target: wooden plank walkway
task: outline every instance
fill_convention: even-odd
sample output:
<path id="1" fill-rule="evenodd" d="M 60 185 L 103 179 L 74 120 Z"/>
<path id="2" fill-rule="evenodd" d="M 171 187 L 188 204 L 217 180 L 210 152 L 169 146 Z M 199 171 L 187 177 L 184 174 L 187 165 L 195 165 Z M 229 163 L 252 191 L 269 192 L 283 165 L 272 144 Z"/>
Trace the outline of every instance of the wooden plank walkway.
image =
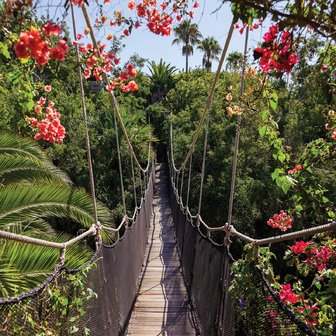
<path id="1" fill-rule="evenodd" d="M 140 290 L 130 321 L 128 328 L 128 335 L 145 336 L 152 336 L 163 335 L 167 336 L 192 335 L 197 335 L 192 320 L 192 315 L 190 310 L 188 297 L 184 282 L 181 273 L 179 260 L 175 243 L 171 210 L 169 203 L 167 179 L 164 172 L 164 163 L 156 167 L 155 185 L 154 210 L 153 221 L 150 228 L 149 237 L 146 254 L 146 260 L 141 281 Z"/>

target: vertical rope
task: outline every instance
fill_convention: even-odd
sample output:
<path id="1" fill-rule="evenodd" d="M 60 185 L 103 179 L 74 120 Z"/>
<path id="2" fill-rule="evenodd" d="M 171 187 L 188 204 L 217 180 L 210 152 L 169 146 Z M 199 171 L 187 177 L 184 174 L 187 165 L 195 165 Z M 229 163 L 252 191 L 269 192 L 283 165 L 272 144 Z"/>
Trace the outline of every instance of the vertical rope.
<path id="1" fill-rule="evenodd" d="M 142 173 L 140 169 L 139 172 L 140 185 L 141 199 L 143 196 L 143 188 Z"/>
<path id="2" fill-rule="evenodd" d="M 205 172 L 205 168 L 206 156 L 208 139 L 209 121 L 209 115 L 208 113 L 205 129 L 205 133 L 204 144 L 203 153 L 202 164 L 201 177 L 200 192 L 199 196 L 198 213 L 199 217 L 201 214 L 201 209 L 203 192 L 203 188 Z"/>
<path id="3" fill-rule="evenodd" d="M 84 91 L 82 71 L 81 72 L 80 59 L 79 48 L 77 43 L 75 47 L 76 52 L 77 64 L 77 68 L 79 80 L 82 110 L 83 120 L 85 128 L 85 138 L 87 158 L 89 173 L 90 187 L 92 199 L 94 215 L 95 220 L 95 224 L 99 225 L 98 217 L 96 199 L 95 187 L 93 169 L 92 164 L 91 151 L 89 133 L 88 129 L 87 114 Z M 77 33 L 76 26 L 76 22 L 73 5 L 71 2 L 71 8 L 73 28 L 74 38 L 76 40 Z"/>
<path id="4" fill-rule="evenodd" d="M 180 193 L 179 192 L 181 200 L 183 200 L 182 194 L 183 190 L 184 175 L 184 170 L 183 168 L 181 176 L 181 180 Z"/>
<path id="5" fill-rule="evenodd" d="M 143 170 L 136 156 L 129 138 L 119 110 L 119 107 L 117 101 L 113 92 L 109 92 L 109 93 L 111 104 L 118 120 L 121 130 L 127 144 L 127 146 L 129 153 L 133 156 L 135 164 L 139 167 L 139 169 Z M 85 21 L 87 26 L 90 30 L 90 36 L 93 44 L 100 58 L 101 55 L 100 50 L 95 36 L 93 30 L 88 13 L 87 12 L 85 5 L 83 4 L 81 8 L 84 16 Z M 104 81 L 106 85 L 108 84 L 109 80 L 107 74 L 103 71 L 102 76 Z"/>
<path id="6" fill-rule="evenodd" d="M 130 154 L 133 155 L 139 167 L 141 167 L 138 162 L 136 156 L 135 158 L 134 152 L 132 146 L 129 141 L 127 133 L 122 121 L 115 96 L 111 93 L 110 97 L 114 112 L 114 119 L 115 129 L 117 148 L 119 168 L 120 181 L 121 187 L 122 200 L 124 215 L 126 215 L 126 211 L 125 196 L 123 180 L 122 168 L 120 151 L 119 138 L 117 122 L 117 117 L 118 117 L 121 127 L 123 133 L 124 133 L 126 141 L 130 151 Z M 90 29 L 90 35 L 94 46 L 97 50 L 98 55 L 100 56 L 100 50 L 97 43 L 87 11 L 84 3 L 81 8 L 88 28 Z M 108 83 L 108 79 L 106 73 L 103 72 L 102 76 L 103 76 L 105 82 Z"/>
<path id="7" fill-rule="evenodd" d="M 228 219 L 228 225 L 231 225 L 232 221 L 232 217 L 234 197 L 236 182 L 237 166 L 239 146 L 240 134 L 241 115 L 238 115 L 237 120 L 235 140 L 234 153 L 232 171 L 231 185 L 230 194 L 229 204 Z M 244 60 L 242 68 L 241 82 L 240 89 L 240 108 L 241 106 L 241 101 L 244 93 L 245 77 L 246 63 L 248 43 L 249 31 L 248 26 L 246 30 L 244 53 Z"/>
<path id="8" fill-rule="evenodd" d="M 137 207 L 137 196 L 136 185 L 135 176 L 134 169 L 133 156 L 131 156 L 131 165 L 132 175 L 133 185 L 134 195 L 135 207 Z"/>
<path id="9" fill-rule="evenodd" d="M 122 203 L 123 207 L 124 215 L 126 215 L 125 193 L 124 190 L 123 176 L 121 158 L 120 147 L 119 138 L 117 121 L 116 117 L 116 113 L 114 113 L 114 121 L 115 135 L 117 147 L 118 163 L 119 171 L 120 183 L 121 191 Z"/>
<path id="10" fill-rule="evenodd" d="M 218 335 L 226 335 L 228 331 L 227 329 L 226 331 L 226 324 L 228 309 L 228 291 L 230 280 L 230 263 L 229 258 L 226 252 L 226 250 L 223 254 L 223 263 L 222 286 L 221 290 L 222 292 L 220 305 L 218 326 L 219 331 Z"/>
<path id="11" fill-rule="evenodd" d="M 186 206 L 188 209 L 189 205 L 189 201 L 190 189 L 191 179 L 192 163 L 192 155 L 191 153 L 190 158 L 189 170 L 188 179 L 187 195 L 186 202 Z"/>

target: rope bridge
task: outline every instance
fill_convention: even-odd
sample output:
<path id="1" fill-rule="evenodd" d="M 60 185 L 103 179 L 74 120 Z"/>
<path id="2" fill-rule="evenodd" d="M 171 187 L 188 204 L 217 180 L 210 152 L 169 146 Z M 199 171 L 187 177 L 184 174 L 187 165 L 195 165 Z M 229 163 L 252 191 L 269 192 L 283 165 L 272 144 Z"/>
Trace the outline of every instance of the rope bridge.
<path id="1" fill-rule="evenodd" d="M 118 228 L 105 227 L 100 224 L 97 214 L 94 183 L 83 85 L 80 65 L 78 70 L 82 102 L 83 118 L 86 130 L 86 142 L 91 191 L 95 216 L 95 222 L 89 230 L 65 243 L 56 243 L 0 231 L 0 238 L 22 242 L 60 250 L 60 258 L 54 270 L 43 283 L 31 290 L 12 297 L 0 298 L 0 335 L 34 335 L 35 324 L 42 322 L 47 335 L 66 335 L 70 334 L 85 335 L 112 335 L 137 334 L 132 328 L 132 320 L 128 331 L 128 323 L 131 317 L 133 306 L 137 307 L 138 291 L 147 271 L 144 262 L 148 237 L 151 227 L 153 211 L 154 189 L 160 187 L 160 182 L 154 180 L 154 168 L 149 151 L 147 168 L 141 166 L 126 132 L 115 97 L 111 92 L 111 103 L 114 111 L 115 131 L 118 154 L 121 189 L 121 198 L 124 216 Z M 181 334 L 212 336 L 219 335 L 268 335 L 272 329 L 272 335 L 315 335 L 312 329 L 296 318 L 292 312 L 282 303 L 258 268 L 255 268 L 254 281 L 249 287 L 256 293 L 254 302 L 236 302 L 229 292 L 232 258 L 230 252 L 231 238 L 235 237 L 254 244 L 256 264 L 258 260 L 258 246 L 283 241 L 336 229 L 336 223 L 327 224 L 319 227 L 265 239 L 254 239 L 236 231 L 231 222 L 234 200 L 240 129 L 240 115 L 236 128 L 228 219 L 226 224 L 215 228 L 209 227 L 201 217 L 201 210 L 209 121 L 209 114 L 215 89 L 233 31 L 232 23 L 200 122 L 194 134 L 191 146 L 180 168 L 176 168 L 173 152 L 173 131 L 171 126 L 170 132 L 169 169 L 165 172 L 169 178 L 169 193 L 160 194 L 161 202 L 170 203 L 179 259 L 181 263 L 183 280 L 189 299 L 182 302 L 191 307 L 186 310 L 191 318 L 188 330 Z M 189 198 L 193 151 L 205 122 L 205 130 L 200 189 L 197 214 L 193 215 L 189 208 Z M 131 161 L 135 209 L 132 217 L 127 216 L 118 131 L 118 122 L 126 142 Z M 70 269 L 65 266 L 65 259 L 68 248 L 94 234 L 96 244 L 95 251 L 90 261 L 78 269 Z M 69 279 L 69 275 L 75 275 L 84 271 L 88 272 L 83 288 L 90 288 L 98 295 L 93 295 L 83 304 L 86 314 L 77 316 L 75 311 L 70 311 L 62 308 L 75 304 L 77 290 Z M 248 306 L 255 310 L 253 316 L 247 315 L 238 330 L 236 320 L 238 310 Z M 146 188 L 141 185 L 141 200 L 138 200 L 135 182 L 136 168 Z M 181 198 L 187 166 L 189 166 L 186 201 Z M 179 335 L 172 332 L 165 320 L 159 334 Z M 101 236 L 102 231 L 110 236 L 110 243 L 103 243 Z M 244 89 L 245 64 L 242 71 L 241 90 L 241 97 Z M 83 12 L 88 28 L 92 28 L 84 5 Z M 91 39 L 99 52 L 92 29 L 90 29 Z M 246 29 L 245 56 L 247 51 L 248 29 Z M 75 17 L 72 9 L 75 37 L 76 35 Z M 147 328 L 147 335 L 151 335 Z M 268 301 L 270 295 L 273 299 Z"/>

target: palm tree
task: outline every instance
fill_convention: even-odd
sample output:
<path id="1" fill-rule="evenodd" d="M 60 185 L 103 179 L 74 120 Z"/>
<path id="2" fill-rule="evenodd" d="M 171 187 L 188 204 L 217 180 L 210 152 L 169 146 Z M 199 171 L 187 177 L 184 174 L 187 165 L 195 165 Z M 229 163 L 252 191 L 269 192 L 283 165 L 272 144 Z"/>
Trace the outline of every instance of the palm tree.
<path id="1" fill-rule="evenodd" d="M 217 40 L 216 41 L 214 37 L 208 37 L 203 40 L 202 40 L 197 48 L 203 51 L 204 53 L 202 62 L 203 68 L 204 68 L 208 71 L 211 71 L 212 64 L 212 60 L 219 60 L 218 54 L 219 55 L 221 51 L 221 48 Z"/>
<path id="2" fill-rule="evenodd" d="M 188 57 L 193 54 L 193 45 L 198 44 L 201 38 L 202 38 L 202 34 L 199 32 L 197 24 L 193 23 L 192 24 L 190 20 L 185 20 L 178 26 L 174 29 L 174 32 L 176 37 L 173 41 L 172 43 L 174 44 L 178 44 L 182 43 L 183 44 L 182 51 L 182 55 L 186 57 L 186 72 L 188 72 Z"/>
<path id="3" fill-rule="evenodd" d="M 162 101 L 165 97 L 169 90 L 173 88 L 175 84 L 173 74 L 177 71 L 176 67 L 170 65 L 170 64 L 165 63 L 161 58 L 158 64 L 153 61 L 149 62 L 148 71 L 149 69 L 150 75 L 149 77 L 150 81 L 151 97 L 152 103 L 158 102 Z"/>
<path id="4" fill-rule="evenodd" d="M 233 51 L 227 56 L 226 65 L 226 69 L 232 72 L 232 71 L 235 72 L 239 70 L 242 66 L 244 62 L 244 55 L 241 53 L 237 51 Z"/>
<path id="5" fill-rule="evenodd" d="M 72 185 L 67 176 L 50 162 L 44 152 L 32 141 L 13 134 L 0 133 L 0 230 L 3 230 L 59 242 L 64 242 L 70 239 L 74 227 L 86 229 L 95 222 L 91 197 L 83 190 Z M 1 244 L 0 253 L 0 296 L 10 296 L 31 288 L 42 282 L 53 270 L 59 256 L 59 250 L 3 240 Z M 76 246 L 67 253 L 67 262 L 69 267 L 77 267 L 87 261 L 92 253 L 88 247 Z M 105 206 L 98 202 L 98 214 L 100 221 L 106 225 L 111 225 L 111 216 L 109 211 Z M 69 233 L 57 233 L 58 225 L 62 220 L 62 230 Z"/>

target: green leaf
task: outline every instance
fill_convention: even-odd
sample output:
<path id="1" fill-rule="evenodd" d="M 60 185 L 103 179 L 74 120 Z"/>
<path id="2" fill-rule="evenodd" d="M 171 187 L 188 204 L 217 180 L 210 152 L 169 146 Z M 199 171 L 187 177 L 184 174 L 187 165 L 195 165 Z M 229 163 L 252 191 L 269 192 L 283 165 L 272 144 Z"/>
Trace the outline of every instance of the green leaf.
<path id="1" fill-rule="evenodd" d="M 270 114 L 268 110 L 263 110 L 261 113 L 261 118 L 264 122 L 265 121 L 269 118 Z"/>
<path id="2" fill-rule="evenodd" d="M 32 110 L 35 104 L 33 100 L 30 99 L 30 100 L 25 103 L 25 105 L 27 109 L 28 110 Z"/>
<path id="3" fill-rule="evenodd" d="M 290 189 L 291 185 L 285 177 L 284 179 L 282 179 L 281 187 L 284 193 L 287 194 L 288 190 Z"/>
<path id="4" fill-rule="evenodd" d="M 295 206 L 295 209 L 299 212 L 301 212 L 303 209 L 302 205 L 298 204 Z"/>
<path id="5" fill-rule="evenodd" d="M 70 334 L 73 334 L 79 331 L 79 328 L 76 326 L 71 326 L 69 332 L 70 330 Z"/>
<path id="6" fill-rule="evenodd" d="M 259 133 L 262 138 L 266 133 L 267 131 L 267 125 L 262 125 L 264 126 L 259 127 Z"/>
<path id="7" fill-rule="evenodd" d="M 5 43 L 1 42 L 0 43 L 0 51 L 3 56 L 8 59 L 12 58 L 10 56 L 9 50 L 8 52 L 8 47 Z"/>
<path id="8" fill-rule="evenodd" d="M 61 303 L 63 306 L 67 306 L 68 304 L 68 299 L 67 298 L 63 296 L 64 297 L 60 297 L 60 299 L 59 299 Z"/>
<path id="9" fill-rule="evenodd" d="M 269 103 L 271 108 L 274 110 L 278 109 L 277 108 L 278 102 L 278 95 L 274 92 L 273 92 L 270 97 Z"/>
<path id="10" fill-rule="evenodd" d="M 315 282 L 314 284 L 317 289 L 320 290 L 321 288 L 321 283 L 319 282 Z"/>
<path id="11" fill-rule="evenodd" d="M 318 148 L 314 147 L 312 147 L 311 150 L 312 154 L 316 156 L 320 153 L 319 152 Z"/>

